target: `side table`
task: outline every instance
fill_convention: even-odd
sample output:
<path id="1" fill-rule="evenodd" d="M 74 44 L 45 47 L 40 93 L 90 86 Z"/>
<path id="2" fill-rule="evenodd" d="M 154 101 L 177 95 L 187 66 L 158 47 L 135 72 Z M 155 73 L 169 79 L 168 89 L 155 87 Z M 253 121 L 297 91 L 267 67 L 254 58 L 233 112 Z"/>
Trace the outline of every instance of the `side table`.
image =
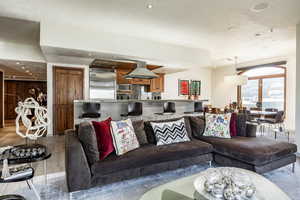
<path id="1" fill-rule="evenodd" d="M 33 168 L 31 166 L 32 172 L 32 173 L 28 175 L 22 177 L 16 178 L 14 178 L 7 180 L 0 178 L 0 184 L 1 183 L 12 183 L 26 181 L 27 185 L 28 185 L 29 189 L 32 189 L 38 200 L 40 200 L 40 196 L 35 187 L 33 183 L 32 184 L 32 180 L 34 176 L 34 172 L 35 172 Z M 6 196 L 6 200 L 7 199 L 9 199 L 10 195 L 7 195 Z M 0 177 L 1 177 L 2 173 L 1 171 L 0 173 Z M 16 195 L 11 195 L 12 197 Z M 5 197 L 5 195 L 3 198 L 5 199 L 4 197 Z M 1 200 L 2 197 L 0 197 Z M 14 198 L 10 198 L 12 199 Z"/>
<path id="2" fill-rule="evenodd" d="M 0 196 L 0 200 L 27 200 L 25 198 L 19 195 L 2 195 L 4 196 Z"/>
<path id="3" fill-rule="evenodd" d="M 30 164 L 36 162 L 43 161 L 43 165 L 45 178 L 45 182 L 47 185 L 47 158 L 48 160 L 51 156 L 52 155 L 48 148 L 46 146 L 39 144 L 32 144 L 28 145 L 21 145 L 13 146 L 13 148 L 5 151 L 1 154 L 0 155 L 0 164 L 2 164 L 4 159 L 8 159 L 8 163 L 9 165 L 22 164 Z M 42 155 L 36 156 L 26 156 L 20 157 L 22 156 L 17 156 L 12 153 L 12 149 L 16 149 L 17 148 L 22 149 L 22 148 L 26 149 L 31 148 L 44 148 L 45 150 L 45 151 Z"/>

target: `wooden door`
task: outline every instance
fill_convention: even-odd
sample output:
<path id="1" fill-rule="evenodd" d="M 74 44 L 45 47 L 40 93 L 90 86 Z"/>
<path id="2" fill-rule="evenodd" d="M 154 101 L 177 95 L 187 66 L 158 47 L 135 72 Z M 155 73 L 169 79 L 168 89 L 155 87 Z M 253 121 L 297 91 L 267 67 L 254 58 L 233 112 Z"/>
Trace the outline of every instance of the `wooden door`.
<path id="1" fill-rule="evenodd" d="M 83 69 L 71 68 L 54 67 L 53 78 L 54 87 L 53 91 L 54 105 L 53 111 L 54 115 L 54 134 L 63 134 L 66 129 L 70 129 L 74 128 L 74 107 L 73 100 L 79 100 L 84 98 L 83 92 L 84 84 L 84 73 Z"/>
<path id="2" fill-rule="evenodd" d="M 3 128 L 4 126 L 4 74 L 1 70 L 0 72 L 0 128 Z"/>

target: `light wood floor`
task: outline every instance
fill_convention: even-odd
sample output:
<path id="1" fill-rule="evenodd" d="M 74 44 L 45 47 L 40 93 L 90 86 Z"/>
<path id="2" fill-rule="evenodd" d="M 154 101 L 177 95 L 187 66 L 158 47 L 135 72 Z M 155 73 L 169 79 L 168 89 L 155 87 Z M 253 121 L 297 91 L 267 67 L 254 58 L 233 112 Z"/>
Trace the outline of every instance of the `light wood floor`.
<path id="1" fill-rule="evenodd" d="M 61 172 L 65 171 L 65 158 L 64 149 L 65 137 L 63 136 L 51 136 L 47 137 L 38 138 L 37 143 L 45 145 L 51 151 L 52 155 L 47 161 L 47 173 L 52 173 Z M 0 147 L 5 146 L 11 146 L 16 145 L 25 144 L 26 140 L 17 135 L 15 131 L 15 127 L 13 123 L 6 123 L 6 127 L 4 128 L 0 128 Z M 36 170 L 36 175 L 40 175 L 44 174 L 44 163 L 42 162 L 37 162 L 32 164 L 32 165 Z"/>

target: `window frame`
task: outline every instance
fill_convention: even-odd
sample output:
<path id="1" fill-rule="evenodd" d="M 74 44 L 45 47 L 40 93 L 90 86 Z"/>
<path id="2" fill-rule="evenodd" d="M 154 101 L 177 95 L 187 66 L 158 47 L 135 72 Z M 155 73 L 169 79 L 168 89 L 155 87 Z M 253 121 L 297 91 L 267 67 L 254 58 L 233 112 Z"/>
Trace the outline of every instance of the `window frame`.
<path id="1" fill-rule="evenodd" d="M 259 68 L 266 67 L 280 68 L 284 70 L 284 73 L 270 75 L 254 76 L 248 78 L 248 80 L 257 80 L 259 81 L 258 86 L 258 101 L 261 102 L 262 102 L 263 94 L 263 79 L 278 78 L 284 78 L 284 113 L 286 110 L 286 99 L 287 95 L 286 94 L 287 76 L 287 68 L 284 66 L 279 66 L 281 65 L 274 66 L 260 66 L 243 69 L 240 69 L 240 71 L 237 75 L 241 75 L 248 71 Z M 237 101 L 239 106 L 241 102 L 242 104 L 242 95 L 241 97 L 242 88 L 241 86 L 237 86 Z"/>

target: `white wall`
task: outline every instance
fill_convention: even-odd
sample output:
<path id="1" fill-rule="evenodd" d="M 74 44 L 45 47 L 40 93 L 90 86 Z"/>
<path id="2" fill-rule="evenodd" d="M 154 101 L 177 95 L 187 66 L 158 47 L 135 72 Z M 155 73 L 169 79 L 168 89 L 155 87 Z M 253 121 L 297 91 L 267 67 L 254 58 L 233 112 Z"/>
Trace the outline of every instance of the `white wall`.
<path id="1" fill-rule="evenodd" d="M 186 99 L 186 97 L 184 96 L 178 96 L 178 79 L 187 80 L 201 80 L 201 94 L 200 99 L 207 99 L 211 100 L 211 86 L 212 70 L 208 68 L 200 68 L 194 67 L 186 71 L 167 75 L 165 77 L 165 92 L 161 96 L 165 99 Z"/>
<path id="2" fill-rule="evenodd" d="M 84 68 L 84 99 L 89 99 L 89 66 L 79 65 L 74 64 L 70 65 L 71 64 L 57 63 L 48 63 L 47 66 L 47 106 L 49 119 L 51 120 L 50 124 L 48 128 L 48 135 L 53 135 L 53 68 L 54 66 L 65 67 L 80 68 Z"/>
<path id="3" fill-rule="evenodd" d="M 295 94 L 296 106 L 296 142 L 298 146 L 298 153 L 300 153 L 300 116 L 300 23 L 297 27 L 297 38 L 296 63 L 297 67 L 296 72 L 296 96 Z"/>
<path id="4" fill-rule="evenodd" d="M 286 60 L 287 62 L 287 83 L 286 116 L 286 124 L 289 129 L 295 130 L 295 96 L 296 78 L 295 74 L 296 70 L 296 58 L 295 54 L 287 56 L 260 60 L 251 62 L 239 64 L 239 67 L 243 67 L 262 64 L 279 61 Z M 237 90 L 236 86 L 230 85 L 230 83 L 224 82 L 224 76 L 228 75 L 232 75 L 236 73 L 234 66 L 228 66 L 226 67 L 219 67 L 214 69 L 212 73 L 213 74 L 212 79 L 212 105 L 216 107 L 223 107 L 229 104 L 230 100 L 235 102 L 237 99 Z"/>
<path id="5" fill-rule="evenodd" d="M 46 62 L 40 48 L 39 41 L 39 25 L 37 22 L 33 22 L 21 20 L 6 18 L 0 18 L 0 25 L 1 29 L 0 34 L 0 59 L 15 60 L 31 61 L 42 62 Z"/>

